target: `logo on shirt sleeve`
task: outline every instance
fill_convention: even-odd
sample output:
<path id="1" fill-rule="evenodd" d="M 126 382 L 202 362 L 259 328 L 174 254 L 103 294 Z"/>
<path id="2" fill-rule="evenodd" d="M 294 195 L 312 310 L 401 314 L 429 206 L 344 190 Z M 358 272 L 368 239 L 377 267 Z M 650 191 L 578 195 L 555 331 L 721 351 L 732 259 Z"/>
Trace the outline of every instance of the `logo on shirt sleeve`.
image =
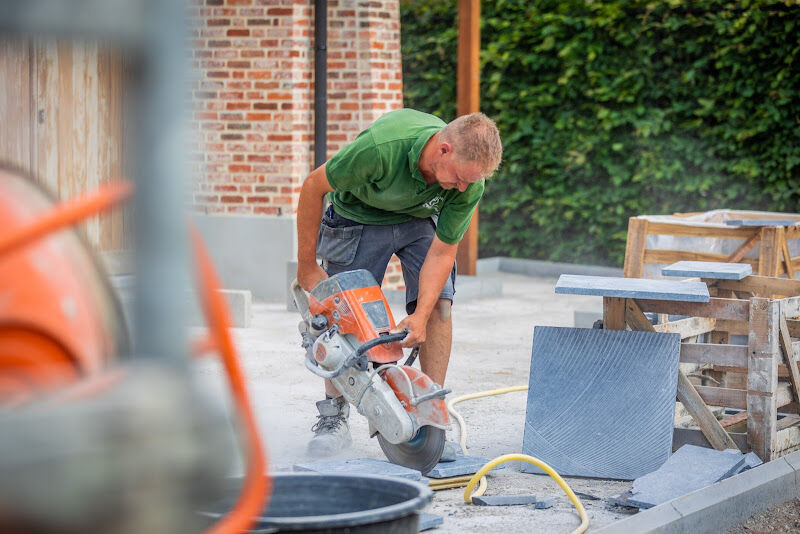
<path id="1" fill-rule="evenodd" d="M 443 195 L 437 195 L 423 204 L 423 207 L 437 213 L 441 210 L 443 199 Z"/>

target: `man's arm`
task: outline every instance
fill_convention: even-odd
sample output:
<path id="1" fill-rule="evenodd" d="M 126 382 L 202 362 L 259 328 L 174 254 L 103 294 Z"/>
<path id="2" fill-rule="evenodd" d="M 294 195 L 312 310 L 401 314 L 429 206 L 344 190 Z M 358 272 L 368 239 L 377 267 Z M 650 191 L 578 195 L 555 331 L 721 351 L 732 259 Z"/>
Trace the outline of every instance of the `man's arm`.
<path id="1" fill-rule="evenodd" d="M 322 217 L 324 195 L 333 191 L 328 181 L 324 164 L 312 172 L 303 183 L 299 197 L 297 213 L 298 253 L 297 279 L 302 288 L 309 291 L 328 276 L 316 261 L 317 238 Z"/>
<path id="2" fill-rule="evenodd" d="M 426 338 L 426 327 L 428 319 L 451 272 L 455 261 L 458 244 L 448 244 L 440 240 L 438 236 L 434 236 L 433 241 L 428 251 L 420 272 L 419 292 L 415 311 L 398 324 L 396 330 L 408 330 L 409 334 L 400 344 L 405 347 L 413 347 L 424 343 Z"/>

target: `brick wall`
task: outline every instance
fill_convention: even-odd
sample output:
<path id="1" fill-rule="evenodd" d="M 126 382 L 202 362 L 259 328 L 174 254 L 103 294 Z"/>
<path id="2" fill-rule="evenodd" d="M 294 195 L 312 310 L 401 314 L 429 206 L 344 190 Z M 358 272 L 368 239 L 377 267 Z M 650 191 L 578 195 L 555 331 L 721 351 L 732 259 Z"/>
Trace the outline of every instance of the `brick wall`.
<path id="1" fill-rule="evenodd" d="M 313 1 L 279 0 L 194 0 L 192 39 L 196 77 L 192 84 L 194 173 L 198 176 L 192 194 L 193 208 L 201 213 L 266 216 L 292 216 L 296 210 L 300 186 L 313 166 L 314 14 Z M 402 81 L 400 44 L 399 1 L 328 0 L 328 126 L 327 149 L 329 158 L 384 112 L 402 107 Z M 394 288 L 403 283 L 398 264 L 394 260 L 385 280 Z"/>

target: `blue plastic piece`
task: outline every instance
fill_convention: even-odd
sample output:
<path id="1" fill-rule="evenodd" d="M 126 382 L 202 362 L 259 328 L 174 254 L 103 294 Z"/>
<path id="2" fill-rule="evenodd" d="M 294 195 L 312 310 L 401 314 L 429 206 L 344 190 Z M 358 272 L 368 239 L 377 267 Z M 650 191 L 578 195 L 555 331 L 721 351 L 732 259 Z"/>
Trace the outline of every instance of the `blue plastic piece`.
<path id="1" fill-rule="evenodd" d="M 595 295 L 609 297 L 664 300 L 694 302 L 709 302 L 709 295 L 707 285 L 701 282 L 687 282 L 668 280 L 574 275 L 565 275 L 560 276 L 555 288 L 555 293 L 564 294 Z"/>
<path id="2" fill-rule="evenodd" d="M 299 472 L 306 471 L 329 475 L 343 474 L 366 475 L 375 474 L 402 478 L 419 481 L 425 480 L 421 472 L 391 463 L 386 461 L 369 458 L 354 458 L 356 459 L 336 460 L 317 462 L 298 463 L 293 466 L 293 470 Z"/>
<path id="3" fill-rule="evenodd" d="M 630 480 L 655 470 L 669 458 L 671 452 L 680 344 L 680 336 L 676 334 L 536 326 L 534 334 L 523 444 L 523 453 L 539 458 L 562 475 Z M 537 467 L 524 463 L 522 471 L 542 473 Z"/>
<path id="4" fill-rule="evenodd" d="M 712 262 L 688 261 L 680 261 L 662 269 L 662 275 L 667 276 L 680 276 L 719 279 L 725 279 L 740 280 L 752 274 L 752 268 L 750 264 L 736 263 Z"/>

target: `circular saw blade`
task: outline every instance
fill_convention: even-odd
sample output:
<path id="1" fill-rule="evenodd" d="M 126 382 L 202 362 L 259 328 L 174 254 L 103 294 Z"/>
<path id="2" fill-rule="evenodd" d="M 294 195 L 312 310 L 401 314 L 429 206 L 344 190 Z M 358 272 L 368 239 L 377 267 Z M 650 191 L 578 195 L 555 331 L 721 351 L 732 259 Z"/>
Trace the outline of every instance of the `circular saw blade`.
<path id="1" fill-rule="evenodd" d="M 416 436 L 406 443 L 393 444 L 386 440 L 379 434 L 377 436 L 380 446 L 387 458 L 392 463 L 420 471 L 423 475 L 428 473 L 440 460 L 445 444 L 445 430 L 427 425 L 420 428 Z"/>

